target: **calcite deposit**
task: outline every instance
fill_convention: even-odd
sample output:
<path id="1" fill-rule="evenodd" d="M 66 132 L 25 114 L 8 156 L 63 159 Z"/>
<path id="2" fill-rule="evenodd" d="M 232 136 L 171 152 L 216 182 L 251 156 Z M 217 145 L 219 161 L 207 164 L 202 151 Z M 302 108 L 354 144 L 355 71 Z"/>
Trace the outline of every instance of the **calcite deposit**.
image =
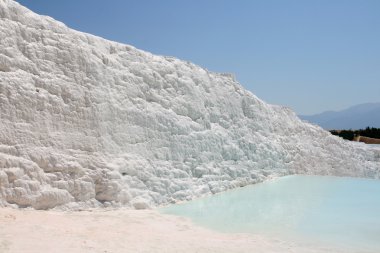
<path id="1" fill-rule="evenodd" d="M 302 121 L 289 108 L 267 104 L 245 89 L 229 74 L 214 73 L 194 64 L 171 57 L 159 56 L 122 44 L 73 30 L 49 17 L 38 15 L 11 0 L 0 0 L 0 206 L 27 207 L 38 209 L 80 209 L 92 207 L 125 206 L 141 209 L 192 198 L 258 182 L 270 177 L 292 174 L 313 174 L 380 178 L 380 152 L 333 136 L 319 127 Z"/>

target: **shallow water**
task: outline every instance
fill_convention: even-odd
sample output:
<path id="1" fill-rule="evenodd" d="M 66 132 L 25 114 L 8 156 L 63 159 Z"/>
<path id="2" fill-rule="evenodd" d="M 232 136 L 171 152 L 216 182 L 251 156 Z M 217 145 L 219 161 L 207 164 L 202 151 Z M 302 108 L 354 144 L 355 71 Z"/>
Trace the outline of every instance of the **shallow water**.
<path id="1" fill-rule="evenodd" d="M 190 217 L 197 224 L 223 232 L 239 232 L 261 234 L 281 239 L 295 241 L 308 244 L 313 243 L 336 247 L 352 249 L 361 249 L 359 251 L 380 252 L 380 181 L 375 180 L 332 177 L 310 176 L 289 176 L 242 188 L 181 204 L 169 206 L 160 210 L 164 213 Z"/>

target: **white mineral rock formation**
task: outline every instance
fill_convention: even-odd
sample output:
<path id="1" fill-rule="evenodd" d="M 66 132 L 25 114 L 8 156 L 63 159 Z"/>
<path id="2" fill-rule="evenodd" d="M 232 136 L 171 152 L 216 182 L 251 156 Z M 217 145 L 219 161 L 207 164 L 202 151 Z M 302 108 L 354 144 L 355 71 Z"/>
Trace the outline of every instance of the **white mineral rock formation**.
<path id="1" fill-rule="evenodd" d="M 318 127 L 301 121 L 287 108 L 267 104 L 242 87 L 231 75 L 213 73 L 193 64 L 170 57 L 156 56 L 133 47 L 72 30 L 49 17 L 38 15 L 10 0 L 0 0 L 0 206 L 31 207 L 38 209 L 60 208 L 65 209 L 111 206 L 128 206 L 139 209 L 191 198 L 261 181 L 268 177 L 295 173 L 341 175 L 380 178 L 380 152 L 335 137 Z"/>

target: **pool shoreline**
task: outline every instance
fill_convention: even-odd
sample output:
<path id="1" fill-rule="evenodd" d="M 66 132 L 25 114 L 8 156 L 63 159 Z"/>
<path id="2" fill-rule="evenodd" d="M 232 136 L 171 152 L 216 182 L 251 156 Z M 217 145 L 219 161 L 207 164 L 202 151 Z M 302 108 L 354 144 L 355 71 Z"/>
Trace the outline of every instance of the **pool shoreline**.
<path id="1" fill-rule="evenodd" d="M 380 200 L 375 196 L 380 195 L 380 181 L 375 179 L 347 177 L 299 175 L 291 175 L 237 189 L 187 202 L 158 209 L 165 214 L 171 214 L 189 218 L 197 225 L 223 233 L 248 233 L 264 235 L 302 244 L 314 243 L 330 247 L 339 248 L 345 247 L 346 251 L 351 249 L 355 252 L 379 252 L 380 246 L 378 242 L 380 238 L 380 219 L 376 210 L 380 210 Z M 371 208 L 371 203 L 373 210 L 366 210 Z"/>
<path id="2" fill-rule="evenodd" d="M 85 252 L 145 252 L 159 252 L 172 253 L 176 252 L 191 253 L 195 252 L 206 253 L 212 252 L 217 253 L 238 253 L 265 252 L 276 253 L 291 252 L 295 253 L 350 252 L 345 249 L 327 248 L 322 246 L 308 245 L 301 245 L 259 235 L 245 234 L 231 234 L 221 233 L 200 227 L 192 223 L 189 219 L 160 214 L 157 210 L 100 210 L 77 212 L 43 211 L 0 208 L 0 223 L 2 227 L 0 231 L 0 252 Z"/>

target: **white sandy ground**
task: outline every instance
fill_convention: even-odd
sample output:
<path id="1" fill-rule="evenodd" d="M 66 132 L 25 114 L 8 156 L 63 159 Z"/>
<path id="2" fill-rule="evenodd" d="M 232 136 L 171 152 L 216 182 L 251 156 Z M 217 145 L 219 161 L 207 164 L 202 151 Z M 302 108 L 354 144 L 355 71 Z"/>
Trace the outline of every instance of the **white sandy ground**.
<path id="1" fill-rule="evenodd" d="M 155 210 L 121 210 L 70 212 L 22 210 L 3 208 L 0 211 L 0 253 L 7 252 L 20 252 L 24 253 L 35 252 L 47 252 L 51 253 L 58 252 L 99 252 L 103 253 L 120 252 L 148 253 L 161 252 L 169 253 L 178 252 L 184 253 L 188 252 L 209 253 L 215 252 L 219 253 L 226 252 L 232 253 L 253 252 L 277 253 L 292 252 L 306 253 L 329 252 L 348 252 L 343 250 L 330 249 L 308 245 L 300 245 L 255 235 L 243 234 L 226 234 L 208 230 L 194 225 L 187 219 L 168 215 L 164 215 Z"/>

